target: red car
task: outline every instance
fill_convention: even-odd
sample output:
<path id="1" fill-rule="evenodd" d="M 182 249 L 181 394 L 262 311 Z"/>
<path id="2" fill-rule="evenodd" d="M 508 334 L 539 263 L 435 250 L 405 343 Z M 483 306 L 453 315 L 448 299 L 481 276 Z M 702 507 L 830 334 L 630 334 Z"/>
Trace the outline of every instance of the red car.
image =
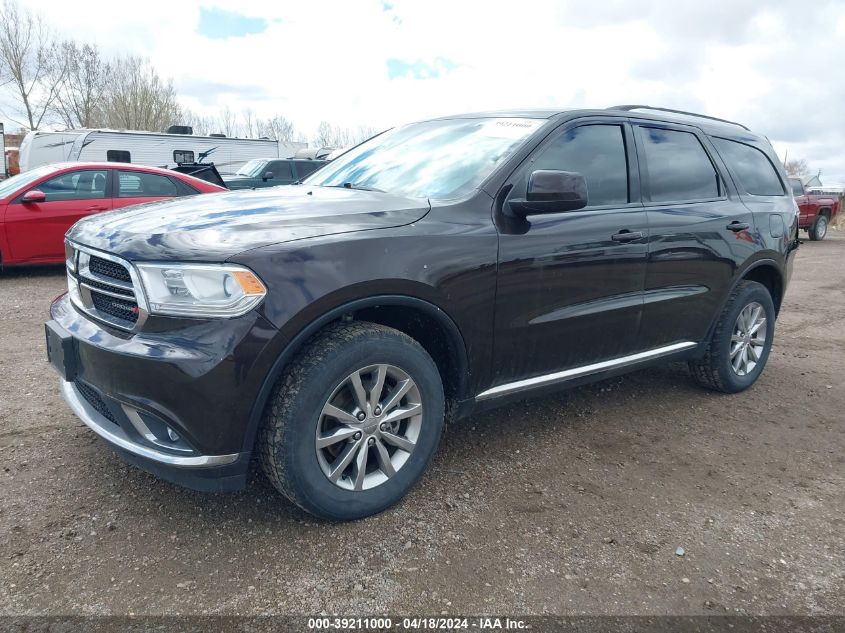
<path id="1" fill-rule="evenodd" d="M 73 224 L 85 216 L 144 202 L 174 197 L 226 191 L 223 187 L 174 171 L 146 166 L 109 162 L 105 163 L 59 163 L 36 168 L 0 182 L 0 267 L 23 264 L 48 264 L 64 262 L 64 235 Z"/>

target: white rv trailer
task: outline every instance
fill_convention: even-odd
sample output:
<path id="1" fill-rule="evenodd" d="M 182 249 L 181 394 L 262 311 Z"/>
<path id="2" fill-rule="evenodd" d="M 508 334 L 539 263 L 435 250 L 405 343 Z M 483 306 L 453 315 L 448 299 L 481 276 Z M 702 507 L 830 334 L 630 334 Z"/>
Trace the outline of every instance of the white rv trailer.
<path id="1" fill-rule="evenodd" d="M 80 130 L 71 130 L 62 132 L 34 131 L 27 133 L 21 141 L 19 155 L 19 163 L 21 171 L 25 171 L 34 167 L 55 162 L 64 162 L 69 160 L 72 146 L 77 137 L 84 133 Z"/>
<path id="2" fill-rule="evenodd" d="M 123 162 L 168 168 L 180 163 L 213 162 L 221 173 L 235 172 L 239 167 L 251 159 L 262 158 L 268 159 L 292 157 L 306 143 L 285 143 L 267 139 L 248 139 L 148 132 L 142 131 L 124 131 L 100 129 L 83 129 L 64 132 L 29 132 L 22 142 L 20 160 L 21 172 L 48 163 L 64 161 Z"/>

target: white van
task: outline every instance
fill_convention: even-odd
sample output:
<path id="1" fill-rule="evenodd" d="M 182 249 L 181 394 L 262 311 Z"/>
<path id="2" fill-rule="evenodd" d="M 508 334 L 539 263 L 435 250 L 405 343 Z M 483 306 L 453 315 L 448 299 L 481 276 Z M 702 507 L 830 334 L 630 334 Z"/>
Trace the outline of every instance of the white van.
<path id="1" fill-rule="evenodd" d="M 148 132 L 142 131 L 124 131 L 100 129 L 83 129 L 63 132 L 48 132 L 36 131 L 28 133 L 21 143 L 20 166 L 22 172 L 38 166 L 55 162 L 101 162 L 105 161 L 130 163 L 168 168 L 184 163 L 205 162 L 214 163 L 220 173 L 234 173 L 242 165 L 252 159 L 290 158 L 300 148 L 305 147 L 306 143 L 284 143 L 269 139 L 248 139 Z"/>

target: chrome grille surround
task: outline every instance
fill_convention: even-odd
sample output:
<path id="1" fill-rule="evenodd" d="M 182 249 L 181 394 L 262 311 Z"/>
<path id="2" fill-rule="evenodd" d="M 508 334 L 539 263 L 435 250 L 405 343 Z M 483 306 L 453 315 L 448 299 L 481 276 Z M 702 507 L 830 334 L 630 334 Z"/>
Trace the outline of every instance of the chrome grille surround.
<path id="1" fill-rule="evenodd" d="M 134 331 L 141 327 L 149 313 L 147 304 L 137 271 L 131 263 L 117 256 L 80 245 L 66 240 L 66 263 L 69 295 L 74 306 L 86 315 L 116 328 L 127 331 Z M 91 269 L 91 259 L 105 261 L 120 268 L 113 269 L 119 277 L 113 277 Z M 94 266 L 98 271 L 108 271 L 110 266 Z M 105 308 L 112 301 L 116 308 L 110 312 Z M 118 316 L 126 314 L 134 315 L 135 319 Z"/>

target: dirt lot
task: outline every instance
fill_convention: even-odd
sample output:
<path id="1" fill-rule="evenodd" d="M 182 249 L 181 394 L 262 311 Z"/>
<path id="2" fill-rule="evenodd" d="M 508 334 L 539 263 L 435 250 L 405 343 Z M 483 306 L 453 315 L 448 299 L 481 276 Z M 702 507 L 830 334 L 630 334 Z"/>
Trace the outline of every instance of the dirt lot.
<path id="1" fill-rule="evenodd" d="M 57 378 L 44 360 L 42 324 L 48 303 L 66 284 L 61 269 L 4 272 L 0 283 L 0 614 L 388 613 L 655 614 L 845 614 L 845 238 L 839 230 L 823 242 L 802 245 L 766 372 L 754 389 L 736 396 L 715 395 L 695 387 L 682 364 L 657 368 L 469 419 L 449 429 L 431 471 L 401 505 L 376 518 L 352 524 L 322 524 L 289 505 L 258 476 L 243 493 L 213 496 L 182 490 L 125 465 L 71 414 L 58 395 Z"/>

